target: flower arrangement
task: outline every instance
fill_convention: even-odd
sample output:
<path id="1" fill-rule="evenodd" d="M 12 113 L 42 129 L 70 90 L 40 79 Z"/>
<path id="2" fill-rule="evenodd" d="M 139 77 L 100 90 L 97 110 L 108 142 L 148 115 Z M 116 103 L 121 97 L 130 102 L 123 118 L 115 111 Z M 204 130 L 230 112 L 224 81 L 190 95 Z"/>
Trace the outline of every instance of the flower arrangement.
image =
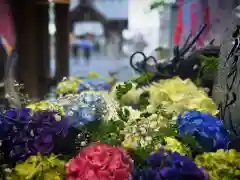
<path id="1" fill-rule="evenodd" d="M 111 82 L 104 79 L 110 79 L 108 78 L 101 78 L 97 73 L 93 72 L 89 72 L 88 76 L 84 77 L 75 77 L 73 76 L 68 78 L 64 78 L 61 82 L 58 83 L 56 90 L 56 94 L 58 95 L 75 94 L 84 91 L 88 90 L 101 91 L 107 91 L 111 89 Z"/>
<path id="2" fill-rule="evenodd" d="M 94 73 L 90 77 L 72 78 L 59 83 L 57 92 L 61 95 L 54 102 L 42 101 L 31 104 L 19 109 L 9 109 L 0 114 L 0 163 L 3 170 L 0 174 L 1 179 L 18 180 L 22 179 L 71 180 L 169 180 L 220 180 L 225 179 L 238 180 L 240 175 L 238 161 L 240 154 L 237 150 L 229 148 L 232 141 L 231 131 L 224 126 L 223 120 L 216 117 L 218 111 L 216 106 L 212 100 L 204 91 L 189 80 L 183 80 L 176 77 L 172 79 L 162 80 L 147 87 L 138 88 L 134 79 L 126 82 L 117 82 L 113 87 Z M 62 88 L 67 81 L 71 83 L 66 89 Z M 84 89 L 77 89 L 84 86 Z"/>

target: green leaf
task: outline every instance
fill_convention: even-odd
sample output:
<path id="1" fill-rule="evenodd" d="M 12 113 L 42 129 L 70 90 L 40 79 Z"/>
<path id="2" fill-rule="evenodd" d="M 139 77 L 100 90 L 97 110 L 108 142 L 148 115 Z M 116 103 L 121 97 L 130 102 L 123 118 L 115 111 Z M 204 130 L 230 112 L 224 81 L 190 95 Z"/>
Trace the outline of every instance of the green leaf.
<path id="1" fill-rule="evenodd" d="M 188 145 L 190 147 L 196 152 L 200 153 L 203 152 L 203 149 L 202 149 L 198 146 L 197 141 L 196 141 L 194 136 L 190 135 L 185 135 L 181 137 L 181 139 L 183 143 Z"/>
<path id="2" fill-rule="evenodd" d="M 25 162 L 17 164 L 15 167 L 14 171 L 11 175 L 12 179 L 34 179 L 38 180 L 46 179 L 45 176 L 47 174 L 49 180 L 56 180 L 61 179 L 61 177 L 64 173 L 64 161 L 63 161 L 59 159 L 54 155 L 53 154 L 48 157 L 49 156 L 43 156 L 39 155 L 35 156 L 30 156 Z M 51 179 L 50 176 L 52 173 L 49 172 L 54 172 L 54 175 Z"/>
<path id="3" fill-rule="evenodd" d="M 141 111 L 142 110 L 146 109 L 146 108 L 150 103 L 148 99 L 148 97 L 140 96 L 139 103 Z"/>
<path id="4" fill-rule="evenodd" d="M 150 79 L 153 75 L 153 73 L 151 72 L 146 72 L 148 73 L 144 73 L 140 74 L 140 76 L 132 80 L 132 81 L 136 83 L 140 83 L 145 82 L 150 80 Z"/>
<path id="5" fill-rule="evenodd" d="M 158 47 L 154 50 L 157 51 L 162 51 L 164 49 L 162 47 Z"/>
<path id="6" fill-rule="evenodd" d="M 161 6 L 166 6 L 167 4 L 168 3 L 164 2 L 164 0 L 162 0 L 158 2 L 153 2 L 150 6 L 150 10 L 153 10 Z"/>
<path id="7" fill-rule="evenodd" d="M 117 93 L 116 91 L 117 99 L 121 100 L 119 99 L 123 98 L 121 97 L 131 90 L 133 86 L 132 83 L 126 82 L 125 81 L 123 85 L 119 85 L 116 87 Z"/>
<path id="8" fill-rule="evenodd" d="M 218 66 L 220 60 L 219 56 L 218 58 L 214 57 L 209 57 L 201 55 L 201 57 L 200 57 L 202 60 L 202 66 L 204 69 L 204 71 L 209 71 L 207 72 L 211 71 L 216 70 Z"/>
<path id="9" fill-rule="evenodd" d="M 159 129 L 159 134 L 162 136 L 171 136 L 169 137 L 173 136 L 177 136 L 177 133 L 170 127 L 163 128 L 165 127 Z"/>

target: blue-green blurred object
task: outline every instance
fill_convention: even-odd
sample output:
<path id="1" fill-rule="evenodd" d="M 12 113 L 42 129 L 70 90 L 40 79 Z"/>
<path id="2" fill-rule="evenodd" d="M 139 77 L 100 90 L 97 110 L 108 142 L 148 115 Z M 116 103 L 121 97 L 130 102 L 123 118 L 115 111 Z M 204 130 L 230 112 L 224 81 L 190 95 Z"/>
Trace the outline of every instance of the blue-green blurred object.
<path id="1" fill-rule="evenodd" d="M 78 128 L 89 123 L 98 120 L 102 120 L 104 116 L 107 112 L 106 103 L 104 99 L 100 94 L 94 93 L 94 91 L 88 91 L 84 92 L 80 93 L 82 94 L 68 95 L 61 97 L 57 102 L 61 105 L 62 105 L 64 109 L 66 114 L 69 118 L 71 122 L 71 126 Z"/>
<path id="2" fill-rule="evenodd" d="M 94 77 L 96 78 L 89 78 L 81 80 L 81 81 L 78 86 L 77 91 L 77 92 L 81 92 L 85 90 L 93 90 L 97 91 L 110 90 L 111 86 L 108 82 L 102 79 L 98 78 Z"/>

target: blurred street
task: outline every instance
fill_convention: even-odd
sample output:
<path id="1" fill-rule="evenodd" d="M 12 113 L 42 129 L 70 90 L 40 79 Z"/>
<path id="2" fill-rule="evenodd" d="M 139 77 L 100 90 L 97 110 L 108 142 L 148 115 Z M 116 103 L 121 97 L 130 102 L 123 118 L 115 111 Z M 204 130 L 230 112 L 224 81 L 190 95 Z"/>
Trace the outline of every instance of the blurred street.
<path id="1" fill-rule="evenodd" d="M 76 58 L 75 58 L 71 56 L 69 60 L 70 66 L 70 75 L 73 76 L 83 76 L 87 75 L 90 71 L 96 72 L 102 76 L 107 76 L 109 72 L 119 72 L 117 76 L 120 80 L 126 80 L 130 77 L 134 76 L 135 73 L 129 64 L 129 58 L 122 56 L 118 61 L 116 58 L 108 56 L 104 56 L 103 54 L 97 53 L 93 53 L 89 64 L 88 64 L 84 61 L 84 57 L 80 56 Z M 52 60 L 51 67 L 52 73 L 54 73 L 54 60 Z"/>

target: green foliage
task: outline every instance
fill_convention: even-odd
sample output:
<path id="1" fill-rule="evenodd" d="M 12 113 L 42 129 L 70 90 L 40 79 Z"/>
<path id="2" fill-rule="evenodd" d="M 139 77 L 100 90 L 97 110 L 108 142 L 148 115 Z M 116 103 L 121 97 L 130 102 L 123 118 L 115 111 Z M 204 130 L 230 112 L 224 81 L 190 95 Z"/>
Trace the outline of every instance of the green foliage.
<path id="1" fill-rule="evenodd" d="M 117 90 L 116 93 L 117 98 L 119 101 L 122 97 L 122 96 L 129 92 L 132 88 L 133 87 L 132 83 L 126 82 L 123 83 L 125 84 L 119 85 L 121 84 L 117 85 L 116 90 Z"/>
<path id="2" fill-rule="evenodd" d="M 37 180 L 41 180 L 45 179 L 50 180 L 62 180 L 64 177 L 64 165 L 65 165 L 64 161 L 60 160 L 54 155 L 53 154 L 48 157 L 39 155 L 35 156 L 31 156 L 25 161 L 21 163 L 18 163 L 12 172 L 10 173 L 9 174 L 7 179 L 10 180 L 33 180 L 31 179 Z"/>
<path id="3" fill-rule="evenodd" d="M 148 82 L 153 75 L 153 73 L 152 72 L 149 72 L 145 73 L 139 74 L 141 75 L 137 77 L 132 79 L 131 81 L 134 83 L 138 83 L 136 84 L 141 83 Z"/>
<path id="4" fill-rule="evenodd" d="M 139 104 L 140 105 L 144 108 L 146 107 L 146 104 L 149 104 L 145 97 L 140 98 L 140 96 L 143 92 L 143 89 L 138 88 L 138 90 L 136 87 L 138 83 L 142 83 L 147 81 L 152 77 L 152 73 L 144 73 L 142 74 L 136 78 L 136 77 L 133 78 L 128 81 L 120 83 L 115 84 L 115 87 L 112 88 L 111 95 L 117 99 L 121 105 Z"/>
<path id="5" fill-rule="evenodd" d="M 198 76 L 196 80 L 196 84 L 199 86 L 201 86 L 202 79 L 204 79 L 208 78 L 208 76 L 211 78 L 213 78 L 214 73 L 216 70 L 218 66 L 220 60 L 219 56 L 218 58 L 214 57 L 207 57 L 202 55 L 200 56 L 201 60 L 201 63 L 200 68 L 198 72 Z"/>
<path id="6" fill-rule="evenodd" d="M 240 178 L 240 162 L 239 164 L 240 158 L 240 153 L 235 150 L 232 149 L 227 151 L 221 150 L 216 151 L 218 152 L 207 152 L 197 156 L 194 161 L 200 166 L 204 167 L 208 172 L 211 178 L 211 180 L 239 180 Z"/>
<path id="7" fill-rule="evenodd" d="M 21 105 L 24 106 L 32 102 L 32 100 L 30 99 L 28 94 L 24 93 L 24 85 L 19 83 L 16 81 L 14 83 L 14 87 L 21 102 Z"/>
<path id="8" fill-rule="evenodd" d="M 95 142 L 96 141 L 100 141 L 100 142 L 109 144 L 114 145 L 121 145 L 122 142 L 124 138 L 124 135 L 120 133 L 123 129 L 125 124 L 123 123 L 127 122 L 130 116 L 130 114 L 129 110 L 124 108 L 117 109 L 118 119 L 112 119 L 104 121 L 101 123 L 97 131 L 91 133 L 92 140 Z"/>
<path id="9" fill-rule="evenodd" d="M 206 72 L 210 72 L 216 70 L 218 66 L 220 60 L 219 56 L 218 58 L 214 57 L 208 57 L 201 55 L 202 62 L 201 66 L 203 67 L 203 71 Z"/>
<path id="10" fill-rule="evenodd" d="M 154 2 L 150 4 L 150 10 L 153 10 L 158 8 L 161 7 L 168 5 L 169 4 L 165 1 L 167 0 L 156 0 L 158 1 L 154 1 Z"/>
<path id="11" fill-rule="evenodd" d="M 122 140 L 123 142 L 123 137 L 120 133 L 121 130 L 124 126 L 124 122 L 119 120 L 118 121 L 110 120 L 108 121 L 106 121 L 101 124 L 98 131 L 94 134 L 93 138 L 94 142 L 97 141 L 99 141 L 103 143 L 114 145 L 121 145 Z"/>
<path id="12" fill-rule="evenodd" d="M 147 108 L 147 107 L 150 103 L 148 99 L 148 97 L 140 96 L 139 102 L 140 110 L 143 110 Z"/>

